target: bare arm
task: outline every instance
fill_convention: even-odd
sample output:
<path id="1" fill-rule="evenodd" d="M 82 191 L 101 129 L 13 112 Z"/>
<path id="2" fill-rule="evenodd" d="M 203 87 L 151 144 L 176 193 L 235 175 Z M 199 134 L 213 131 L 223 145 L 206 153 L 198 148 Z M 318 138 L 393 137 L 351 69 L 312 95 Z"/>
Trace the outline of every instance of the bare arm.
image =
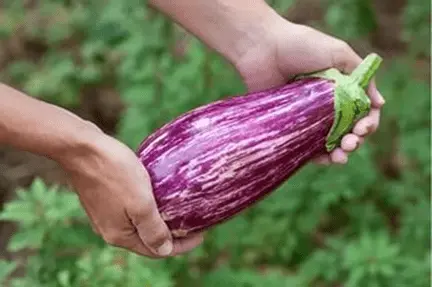
<path id="1" fill-rule="evenodd" d="M 0 83 L 0 144 L 8 145 L 16 148 L 45 156 L 59 162 L 65 160 L 70 154 L 83 152 L 90 149 L 91 143 L 100 134 L 100 130 L 91 123 L 80 118 L 66 110 L 30 97 L 21 92 Z"/>
<path id="2" fill-rule="evenodd" d="M 257 43 L 262 43 L 272 32 L 272 26 L 276 19 L 282 19 L 264 0 L 214 0 L 210 1 L 196 0 L 178 0 L 174 1 L 160 0 L 149 0 L 150 4 L 167 15 L 201 40 L 213 49 L 221 54 L 229 61 L 234 64 L 253 46 Z"/>

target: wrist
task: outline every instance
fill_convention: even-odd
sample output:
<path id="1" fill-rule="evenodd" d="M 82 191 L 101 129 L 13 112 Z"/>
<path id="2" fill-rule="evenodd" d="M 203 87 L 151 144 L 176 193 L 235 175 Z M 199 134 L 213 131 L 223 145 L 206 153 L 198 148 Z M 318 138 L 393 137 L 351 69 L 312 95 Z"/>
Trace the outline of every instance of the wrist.
<path id="1" fill-rule="evenodd" d="M 268 57 L 268 59 L 272 59 L 276 54 L 278 38 L 282 29 L 287 29 L 287 26 L 291 26 L 295 29 L 296 24 L 290 22 L 285 19 L 269 6 L 268 6 L 261 9 L 257 17 L 253 17 L 251 21 L 252 23 L 244 35 L 238 39 L 236 44 L 231 47 L 230 55 L 226 58 L 241 72 L 245 63 L 255 62 L 256 57 Z"/>
<path id="2" fill-rule="evenodd" d="M 231 41 L 222 41 L 221 45 L 225 45 L 223 55 L 232 65 L 237 66 L 248 54 L 254 54 L 258 49 L 262 49 L 265 47 L 271 49 L 275 41 L 274 40 L 277 34 L 275 29 L 284 21 L 287 25 L 288 22 L 264 1 L 258 1 L 248 9 L 239 8 L 238 16 L 233 18 L 233 25 L 237 26 L 233 29 L 240 32 L 237 34 L 227 30 L 227 35 L 225 35 L 224 39 L 230 39 L 230 35 L 234 35 Z M 234 3 L 229 5 L 235 5 Z"/>
<path id="3" fill-rule="evenodd" d="M 130 150 L 127 146 L 116 139 L 104 133 L 95 131 L 89 127 L 90 131 L 84 132 L 82 136 L 71 140 L 71 145 L 58 161 L 65 171 L 67 171 L 72 178 L 78 178 L 84 181 L 83 179 L 87 179 L 100 180 L 101 171 L 115 167 L 117 170 L 138 160 L 134 152 Z"/>
<path id="4" fill-rule="evenodd" d="M 5 85 L 0 84 L 0 99 L 3 103 L 0 107 L 0 143 L 49 158 L 57 162 L 62 162 L 72 154 L 84 147 L 88 147 L 93 140 L 103 133 L 93 124 L 80 118 L 67 110 L 25 95 L 24 93 Z"/>
<path id="5" fill-rule="evenodd" d="M 53 150 L 49 156 L 51 158 L 60 164 L 64 168 L 69 169 L 67 170 L 76 169 L 73 167 L 78 167 L 82 160 L 87 158 L 92 155 L 96 154 L 100 142 L 101 144 L 103 138 L 108 136 L 103 133 L 97 126 L 90 122 L 79 119 L 72 127 L 70 131 L 65 131 L 64 135 L 60 136 L 58 148 Z"/>

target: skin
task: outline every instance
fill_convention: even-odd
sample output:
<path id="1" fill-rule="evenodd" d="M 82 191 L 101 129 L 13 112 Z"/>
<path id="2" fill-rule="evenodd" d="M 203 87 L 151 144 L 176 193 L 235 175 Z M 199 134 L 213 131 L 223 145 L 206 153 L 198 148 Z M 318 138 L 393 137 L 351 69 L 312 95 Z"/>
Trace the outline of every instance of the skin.
<path id="1" fill-rule="evenodd" d="M 203 239 L 203 235 L 194 235 L 185 239 L 173 241 L 167 228 L 157 211 L 148 174 L 139 162 L 133 151 L 92 124 L 63 109 L 30 97 L 10 87 L 0 84 L 0 144 L 10 146 L 44 156 L 57 161 L 68 174 L 95 231 L 108 243 L 153 258 L 173 256 L 185 253 L 199 245 Z M 195 35 L 210 47 L 225 57 L 240 73 L 249 91 L 255 91 L 283 84 L 295 75 L 334 67 L 349 74 L 362 60 L 346 43 L 308 27 L 291 23 L 282 18 L 262 0 L 216 0 L 212 1 L 192 0 L 150 0 L 150 4 L 161 11 Z M 341 145 L 330 154 L 319 157 L 316 162 L 324 164 L 343 164 L 347 162 L 349 153 L 355 151 L 363 142 L 365 137 L 376 130 L 379 123 L 380 109 L 385 102 L 373 83 L 368 90 L 373 104 L 370 114 L 358 122 L 352 132 L 343 138 Z"/>

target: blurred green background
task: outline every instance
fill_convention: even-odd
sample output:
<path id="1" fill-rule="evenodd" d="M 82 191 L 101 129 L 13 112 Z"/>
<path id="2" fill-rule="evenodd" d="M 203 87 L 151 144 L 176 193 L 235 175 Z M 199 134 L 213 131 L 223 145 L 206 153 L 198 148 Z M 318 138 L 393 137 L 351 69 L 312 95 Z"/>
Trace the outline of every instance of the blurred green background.
<path id="1" fill-rule="evenodd" d="M 377 79 L 378 87 L 386 99 L 379 131 L 357 152 L 352 155 L 347 166 L 326 168 L 309 165 L 267 199 L 230 221 L 209 232 L 203 245 L 189 255 L 166 260 L 151 260 L 105 245 L 91 230 L 76 197 L 67 187 L 67 179 L 56 164 L 40 157 L 5 147 L 0 147 L 0 283 L 16 286 L 353 286 L 430 286 L 431 270 L 431 73 L 431 9 L 429 0 L 276 0 L 267 2 L 292 21 L 309 25 L 348 41 L 362 57 L 374 50 L 386 59 Z M 134 149 L 143 138 L 165 122 L 190 109 L 222 97 L 244 92 L 245 88 L 237 75 L 225 61 L 157 12 L 146 7 L 143 1 L 94 0 L 90 1 L 46 0 L 1 0 L 0 7 L 0 80 L 43 100 L 65 107 L 96 124 Z"/>

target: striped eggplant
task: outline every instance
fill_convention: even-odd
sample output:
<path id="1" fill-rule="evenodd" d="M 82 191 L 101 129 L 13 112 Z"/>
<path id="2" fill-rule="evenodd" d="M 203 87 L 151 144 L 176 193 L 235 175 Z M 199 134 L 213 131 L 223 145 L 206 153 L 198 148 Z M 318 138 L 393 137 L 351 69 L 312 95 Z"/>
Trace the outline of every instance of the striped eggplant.
<path id="1" fill-rule="evenodd" d="M 191 233 L 204 230 L 228 219 L 250 206 L 274 190 L 314 157 L 332 150 L 338 145 L 340 140 L 353 126 L 356 121 L 368 113 L 370 106 L 370 101 L 365 90 L 382 60 L 377 54 L 370 54 L 350 76 L 341 74 L 335 68 L 299 77 L 284 86 L 250 94 L 228 98 L 197 108 L 184 114 L 162 127 L 143 141 L 137 152 L 139 159 L 149 173 L 157 206 L 162 217 L 175 237 L 184 237 Z"/>

